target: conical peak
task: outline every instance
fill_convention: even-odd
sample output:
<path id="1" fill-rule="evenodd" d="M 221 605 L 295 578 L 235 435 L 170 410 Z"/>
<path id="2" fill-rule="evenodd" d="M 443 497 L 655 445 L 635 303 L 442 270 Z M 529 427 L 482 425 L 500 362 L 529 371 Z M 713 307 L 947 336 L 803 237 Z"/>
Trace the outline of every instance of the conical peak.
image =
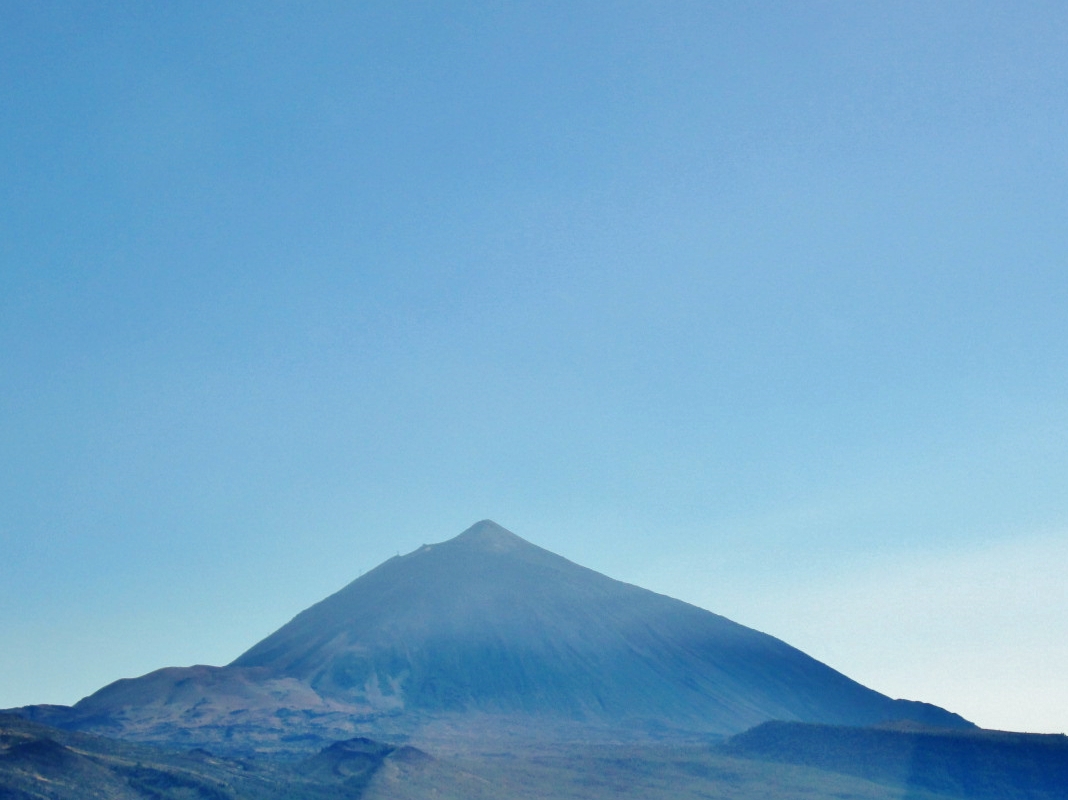
<path id="1" fill-rule="evenodd" d="M 391 725 L 411 712 L 412 726 L 441 713 L 529 714 L 615 726 L 640 718 L 670 727 L 733 734 L 769 719 L 795 719 L 858 725 L 903 717 L 951 725 L 952 719 L 938 709 L 931 718 L 860 685 L 777 640 L 680 601 L 608 578 L 528 542 L 490 520 L 482 520 L 452 539 L 392 558 L 301 614 L 238 658 L 230 667 L 258 669 L 247 675 L 301 681 L 318 703 L 338 701 L 350 708 L 370 709 Z"/>
<path id="2" fill-rule="evenodd" d="M 501 551 L 515 549 L 529 543 L 491 520 L 486 519 L 476 523 L 454 538 L 452 541 L 488 550 Z"/>

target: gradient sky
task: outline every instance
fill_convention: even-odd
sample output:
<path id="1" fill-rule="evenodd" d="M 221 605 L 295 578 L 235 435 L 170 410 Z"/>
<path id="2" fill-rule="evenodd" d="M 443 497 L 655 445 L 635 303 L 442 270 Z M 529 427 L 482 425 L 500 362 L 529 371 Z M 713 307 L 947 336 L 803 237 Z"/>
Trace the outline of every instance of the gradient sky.
<path id="1" fill-rule="evenodd" d="M 0 706 L 73 702 L 110 681 L 170 665 L 228 662 L 298 612 L 392 555 L 451 537 L 482 517 L 593 569 L 700 605 L 782 638 L 880 692 L 940 704 L 990 728 L 1068 732 L 1068 247 L 1068 6 L 1061 2 L 569 2 L 397 3 L 0 3 Z"/>

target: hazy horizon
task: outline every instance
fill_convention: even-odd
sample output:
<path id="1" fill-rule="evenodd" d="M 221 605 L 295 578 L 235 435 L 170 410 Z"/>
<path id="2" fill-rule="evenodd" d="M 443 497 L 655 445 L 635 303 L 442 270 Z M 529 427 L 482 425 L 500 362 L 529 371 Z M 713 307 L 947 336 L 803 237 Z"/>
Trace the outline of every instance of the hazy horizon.
<path id="1" fill-rule="evenodd" d="M 228 662 L 304 609 L 383 561 L 491 518 L 525 539 L 608 576 L 676 597 L 775 636 L 881 693 L 938 704 L 987 728 L 1068 732 L 1067 640 L 1068 476 L 1068 96 L 1068 9 L 1057 3 L 561 3 L 143 5 L 124 3 L 0 7 L 0 449 L 0 707 L 73 702 L 114 680 L 169 666 Z"/>

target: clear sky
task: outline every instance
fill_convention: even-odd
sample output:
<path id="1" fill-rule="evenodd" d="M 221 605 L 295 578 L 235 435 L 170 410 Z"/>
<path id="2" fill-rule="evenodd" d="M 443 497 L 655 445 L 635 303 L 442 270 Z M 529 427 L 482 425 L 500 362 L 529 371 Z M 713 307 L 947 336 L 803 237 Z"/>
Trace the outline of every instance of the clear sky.
<path id="1" fill-rule="evenodd" d="M 387 558 L 451 536 L 487 516 L 533 542 L 614 577 L 678 597 L 780 637 L 883 693 L 941 704 L 989 728 L 1068 732 L 1068 205 L 1068 6 L 1061 2 L 692 2 L 0 3 L 0 706 L 73 702 L 110 681 L 171 665 L 227 662 L 301 610 Z"/>

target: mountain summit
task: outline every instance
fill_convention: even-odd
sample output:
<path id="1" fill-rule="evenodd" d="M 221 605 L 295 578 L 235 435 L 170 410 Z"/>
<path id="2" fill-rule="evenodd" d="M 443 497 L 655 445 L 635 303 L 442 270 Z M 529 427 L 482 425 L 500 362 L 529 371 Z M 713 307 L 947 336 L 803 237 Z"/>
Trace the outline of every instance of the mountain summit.
<path id="1" fill-rule="evenodd" d="M 863 686 L 779 640 L 683 602 L 606 577 L 534 545 L 487 519 L 450 540 L 390 559 L 302 613 L 226 666 L 162 670 L 137 679 L 116 682 L 75 705 L 66 724 L 146 739 L 192 742 L 228 738 L 257 743 L 295 737 L 343 738 L 354 733 L 415 732 L 432 723 L 459 729 L 472 720 L 505 720 L 530 732 L 562 724 L 600 735 L 634 735 L 657 730 L 729 735 L 771 719 L 855 725 L 907 720 L 946 727 L 969 726 L 963 719 L 931 705 L 891 699 Z"/>
<path id="2" fill-rule="evenodd" d="M 454 543 L 500 551 L 500 550 L 513 549 L 524 546 L 533 547 L 530 543 L 491 520 L 487 519 L 474 524 L 452 540 Z"/>

